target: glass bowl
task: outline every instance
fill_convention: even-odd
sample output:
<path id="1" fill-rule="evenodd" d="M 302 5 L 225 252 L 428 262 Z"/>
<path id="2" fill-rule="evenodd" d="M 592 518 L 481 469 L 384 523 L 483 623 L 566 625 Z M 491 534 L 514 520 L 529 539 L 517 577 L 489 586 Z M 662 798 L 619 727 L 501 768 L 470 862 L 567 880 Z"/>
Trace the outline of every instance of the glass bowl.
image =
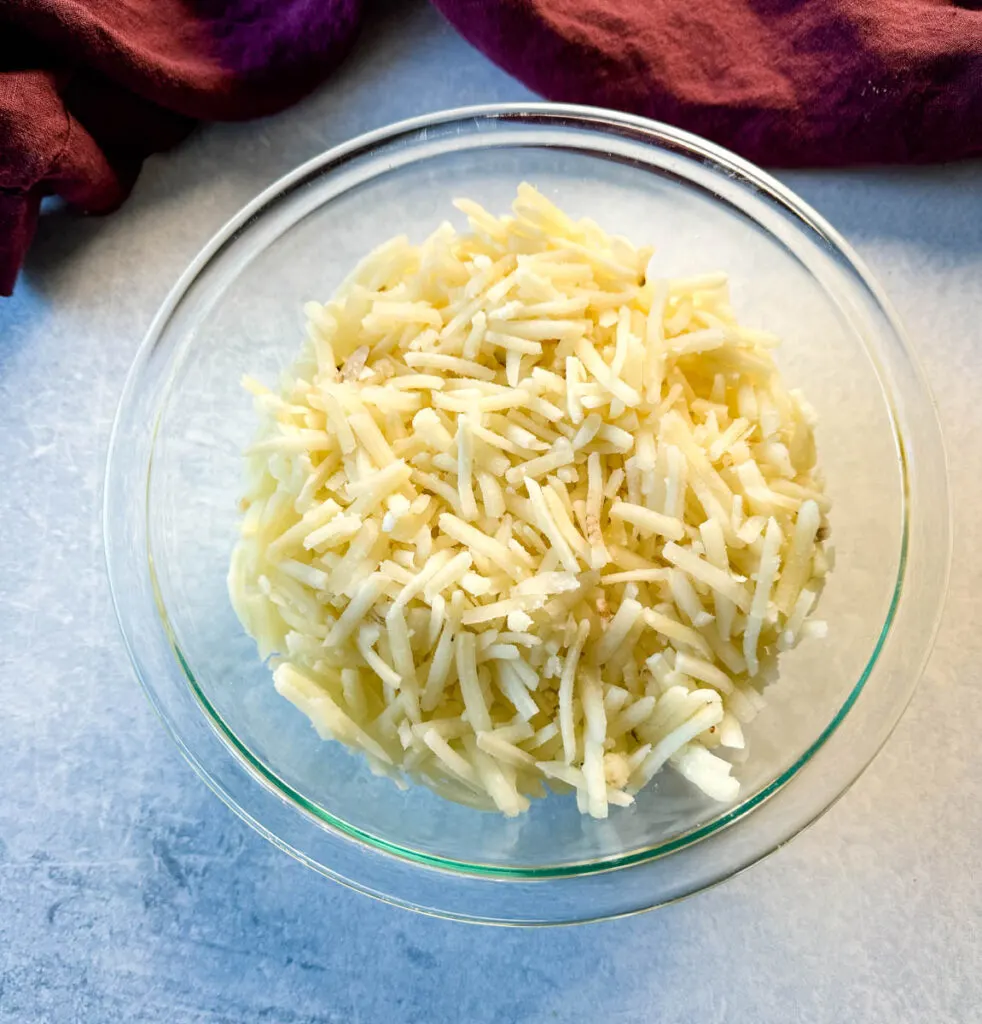
<path id="1" fill-rule="evenodd" d="M 313 868 L 356 889 L 420 911 L 486 923 L 543 924 L 606 918 L 652 908 L 712 885 L 773 851 L 819 815 L 850 785 L 884 742 L 906 706 L 928 653 L 941 609 L 948 565 L 949 525 L 943 444 L 929 392 L 890 305 L 850 247 L 812 210 L 771 177 L 710 143 L 645 119 L 588 108 L 544 104 L 470 108 L 419 118 L 373 132 L 317 157 L 265 191 L 219 232 L 184 274 L 158 313 L 129 375 L 115 424 L 106 482 L 105 544 L 115 606 L 132 661 L 154 707 L 194 768 L 225 802 L 266 837 Z M 326 299 L 360 256 L 395 233 L 420 240 L 442 220 L 455 217 L 451 199 L 462 194 L 503 212 L 522 180 L 529 180 L 570 212 L 657 248 L 674 275 L 727 270 L 740 320 L 783 336 L 777 358 L 789 387 L 801 386 L 821 417 L 816 437 L 833 507 L 831 522 L 837 562 L 819 607 L 830 634 L 782 657 L 781 680 L 767 691 L 767 708 L 749 728 L 750 756 L 737 769 L 743 795 L 733 807 L 713 804 L 668 771 L 605 822 L 580 817 L 572 797 L 551 796 L 512 820 L 443 801 L 425 789 L 399 790 L 339 744 L 322 742 L 304 717 L 274 691 L 269 674 L 231 609 L 224 581 L 237 526 L 243 450 L 256 428 L 252 402 L 239 383 L 244 372 L 272 382 L 300 348 L 305 300 Z"/>

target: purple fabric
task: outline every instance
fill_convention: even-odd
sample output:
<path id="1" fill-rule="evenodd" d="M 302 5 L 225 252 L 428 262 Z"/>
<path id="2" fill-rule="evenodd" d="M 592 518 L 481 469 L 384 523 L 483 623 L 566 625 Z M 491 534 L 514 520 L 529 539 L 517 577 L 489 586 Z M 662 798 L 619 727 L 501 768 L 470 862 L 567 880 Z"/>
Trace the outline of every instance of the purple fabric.
<path id="1" fill-rule="evenodd" d="M 432 0 L 452 24 L 489 57 L 546 98 L 615 107 L 688 128 L 763 164 L 829 165 L 950 159 L 982 152 L 982 16 L 978 0 L 525 0 Z M 234 120 L 273 113 L 300 98 L 333 70 L 352 44 L 363 0 L 0 0 L 0 295 L 9 294 L 33 233 L 42 196 L 55 193 L 83 212 L 107 212 L 124 200 L 146 155 L 178 142 L 198 119 Z"/>
<path id="2" fill-rule="evenodd" d="M 528 0 L 432 0 L 466 39 L 507 71 L 549 99 L 607 106 L 662 120 L 703 135 L 765 165 L 817 165 L 944 160 L 982 153 L 982 12 L 979 3 L 942 0 Z"/>
<path id="3" fill-rule="evenodd" d="M 147 154 L 171 146 L 189 132 L 197 119 L 237 120 L 273 113 L 299 99 L 330 73 L 351 46 L 360 16 L 359 0 L 0 0 L 0 295 L 10 293 L 34 230 L 41 197 L 57 193 L 80 210 L 95 213 L 110 211 L 125 198 Z"/>

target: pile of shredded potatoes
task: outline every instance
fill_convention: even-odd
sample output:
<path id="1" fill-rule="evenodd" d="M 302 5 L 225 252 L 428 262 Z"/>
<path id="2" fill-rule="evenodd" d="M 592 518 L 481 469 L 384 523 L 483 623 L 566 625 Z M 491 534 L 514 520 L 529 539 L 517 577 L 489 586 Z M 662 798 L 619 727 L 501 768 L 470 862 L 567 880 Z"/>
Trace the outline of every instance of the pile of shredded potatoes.
<path id="1" fill-rule="evenodd" d="M 247 453 L 248 487 L 228 584 L 236 612 L 274 669 L 275 688 L 308 716 L 321 735 L 359 748 L 375 771 L 424 783 L 449 798 L 515 816 L 548 790 L 575 791 L 580 811 L 602 819 L 611 805 L 626 806 L 666 763 L 716 801 L 732 801 L 740 791 L 730 765 L 744 756 L 743 728 L 762 706 L 761 689 L 775 677 L 777 654 L 825 628 L 810 617 L 830 563 L 821 476 L 815 465 L 812 412 L 799 393 L 784 389 L 772 358 L 773 336 L 736 324 L 724 274 L 666 279 L 651 251 L 607 234 L 589 220 L 573 220 L 524 183 L 508 216 L 496 218 L 471 201 L 457 201 L 471 228 L 461 236 L 447 222 L 419 247 L 396 237 L 365 258 L 327 304 L 309 303 L 307 344 L 275 393 L 247 378 L 263 421 L 259 438 Z"/>

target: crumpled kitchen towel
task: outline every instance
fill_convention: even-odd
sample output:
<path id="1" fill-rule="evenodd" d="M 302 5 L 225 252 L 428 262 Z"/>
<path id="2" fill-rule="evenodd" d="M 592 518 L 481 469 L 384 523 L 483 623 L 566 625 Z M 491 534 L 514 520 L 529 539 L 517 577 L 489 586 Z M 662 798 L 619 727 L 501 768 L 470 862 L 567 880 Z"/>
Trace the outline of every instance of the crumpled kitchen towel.
<path id="1" fill-rule="evenodd" d="M 345 54 L 356 31 L 361 0 L 0 0 L 0 295 L 9 295 L 34 232 L 42 196 L 55 193 L 80 210 L 98 214 L 115 208 L 129 192 L 144 158 L 181 140 L 198 119 L 237 120 L 273 113 L 297 100 L 327 76 Z"/>
<path id="2" fill-rule="evenodd" d="M 758 163 L 773 166 L 810 166 L 946 160 L 982 153 L 982 0 L 541 0 L 431 0 L 458 31 L 499 66 L 548 99 L 610 107 L 661 120 L 703 135 Z"/>
<path id="3" fill-rule="evenodd" d="M 982 153 L 982 0 L 431 0 L 452 24 L 491 59 L 547 98 L 613 107 L 663 120 L 706 136 L 762 164 L 787 166 L 940 160 Z M 0 295 L 9 294 L 32 236 L 42 195 L 55 193 L 85 212 L 107 212 L 126 196 L 145 156 L 179 141 L 197 119 L 239 119 L 274 112 L 300 97 L 327 75 L 343 56 L 355 33 L 361 0 L 0 0 Z"/>

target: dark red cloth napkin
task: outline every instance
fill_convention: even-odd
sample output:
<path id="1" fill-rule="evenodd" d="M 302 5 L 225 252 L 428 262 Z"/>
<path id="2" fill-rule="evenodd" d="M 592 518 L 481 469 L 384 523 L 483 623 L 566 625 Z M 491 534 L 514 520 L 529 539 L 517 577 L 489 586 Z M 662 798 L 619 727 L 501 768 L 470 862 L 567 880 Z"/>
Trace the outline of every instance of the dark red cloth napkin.
<path id="1" fill-rule="evenodd" d="M 104 213 L 116 207 L 129 192 L 144 157 L 182 139 L 198 119 L 237 120 L 272 113 L 296 101 L 330 73 L 346 52 L 357 28 L 360 0 L 0 0 L 0 295 L 9 295 L 34 231 L 41 197 L 56 193 L 83 212 Z"/>
<path id="2" fill-rule="evenodd" d="M 944 160 L 982 153 L 982 0 L 677 0 L 432 0 L 463 36 L 500 66 L 548 99 L 606 106 L 654 118 L 696 132 L 764 165 L 804 166 Z"/>
<path id="3" fill-rule="evenodd" d="M 759 163 L 783 166 L 943 160 L 982 152 L 982 0 L 606 0 L 432 0 L 452 24 L 491 59 L 547 98 L 613 107 L 663 120 L 711 138 Z M 113 209 L 127 194 L 145 156 L 179 141 L 197 119 L 240 119 L 271 113 L 296 100 L 329 73 L 346 52 L 355 32 L 361 0 L 0 0 L 0 295 L 9 294 L 32 236 L 42 195 L 57 194 L 82 211 L 98 213 Z"/>

